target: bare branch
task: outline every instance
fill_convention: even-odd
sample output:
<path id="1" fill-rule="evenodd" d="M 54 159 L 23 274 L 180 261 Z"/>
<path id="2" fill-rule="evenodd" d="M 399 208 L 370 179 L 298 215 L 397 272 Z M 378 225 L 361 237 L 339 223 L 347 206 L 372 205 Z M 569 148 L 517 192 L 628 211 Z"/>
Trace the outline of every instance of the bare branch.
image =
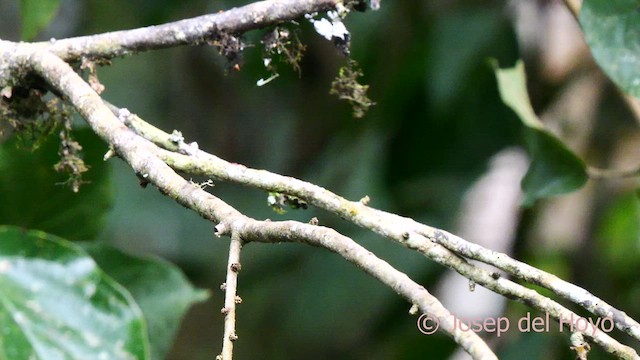
<path id="1" fill-rule="evenodd" d="M 613 307 L 601 299 L 593 295 L 584 289 L 525 263 L 513 259 L 504 254 L 495 252 L 464 240 L 452 234 L 425 226 L 426 236 L 433 241 L 442 245 L 454 252 L 469 258 L 489 264 L 530 283 L 542 286 L 552 291 L 560 296 L 577 304 L 594 314 L 603 317 L 609 317 L 613 319 L 616 327 L 633 337 L 640 340 L 640 324 L 625 313 Z"/>
<path id="2" fill-rule="evenodd" d="M 225 316 L 224 326 L 223 345 L 221 356 L 221 360 L 231 360 L 233 357 L 233 346 L 238 337 L 236 333 L 236 305 L 240 302 L 237 293 L 237 288 L 238 274 L 241 269 L 240 256 L 242 245 L 242 240 L 235 232 L 231 237 L 228 260 L 227 273 L 226 280 L 224 285 L 225 295 L 224 307 L 222 311 Z"/>
<path id="3" fill-rule="evenodd" d="M 261 1 L 222 12 L 201 16 L 160 25 L 128 30 L 118 31 L 96 35 L 71 38 L 38 43 L 36 45 L 57 55 L 65 61 L 74 61 L 84 57 L 107 59 L 148 50 L 167 48 L 182 45 L 192 45 L 201 44 L 221 33 L 233 34 L 242 33 L 252 29 L 262 28 L 271 25 L 296 19 L 308 13 L 319 12 L 336 8 L 338 4 L 342 4 L 342 0 L 280 0 L 276 1 Z"/>
<path id="4" fill-rule="evenodd" d="M 640 340 L 640 324 L 621 311 L 616 309 L 584 289 L 560 279 L 555 276 L 513 259 L 506 254 L 498 253 L 469 242 L 445 231 L 418 223 L 410 219 L 368 207 L 360 202 L 349 201 L 321 187 L 293 178 L 274 174 L 264 170 L 257 170 L 230 163 L 215 156 L 202 151 L 191 157 L 162 150 L 159 155 L 168 164 L 174 168 L 191 173 L 205 175 L 232 182 L 265 190 L 282 192 L 299 197 L 310 203 L 340 216 L 360 226 L 413 248 L 418 249 L 430 258 L 442 264 L 459 270 L 460 263 L 454 260 L 450 253 L 434 247 L 434 243 L 441 245 L 454 253 L 495 266 L 520 279 L 542 286 L 579 305 L 596 315 L 612 317 L 619 329 Z M 474 278 L 480 285 L 482 282 Z"/>
<path id="5" fill-rule="evenodd" d="M 124 125 L 109 109 L 91 87 L 76 74 L 69 65 L 56 56 L 46 51 L 27 52 L 23 54 L 27 63 L 52 86 L 66 97 L 85 119 L 96 133 L 114 147 L 115 151 L 131 166 L 136 173 L 141 174 L 168 196 L 185 206 L 197 212 L 205 218 L 217 223 L 216 230 L 218 235 L 234 234 L 247 241 L 275 242 L 280 241 L 291 241 L 302 242 L 324 247 L 341 255 L 366 271 L 416 305 L 424 312 L 435 316 L 440 322 L 440 329 L 449 335 L 475 359 L 492 359 L 496 358 L 484 341 L 475 332 L 463 331 L 454 325 L 454 317 L 428 291 L 399 271 L 350 239 L 328 228 L 295 222 L 267 222 L 250 219 L 220 199 L 204 191 L 198 186 L 187 181 L 177 174 L 156 155 L 161 151 L 147 140 L 140 137 Z"/>
<path id="6" fill-rule="evenodd" d="M 195 144 L 186 144 L 179 133 L 167 134 L 126 111 L 105 103 L 100 97 L 64 60 L 75 61 L 84 57 L 110 58 L 147 50 L 190 44 L 201 44 L 221 34 L 234 34 L 297 18 L 307 13 L 332 9 L 341 6 L 341 0 L 282 0 L 260 2 L 223 12 L 151 27 L 33 44 L 18 44 L 0 40 L 0 90 L 33 69 L 60 94 L 70 101 L 97 134 L 110 145 L 110 154 L 118 154 L 140 175 L 158 187 L 163 193 L 215 223 L 217 235 L 231 235 L 225 298 L 225 331 L 221 359 L 231 359 L 235 335 L 235 311 L 240 252 L 243 242 L 299 242 L 328 249 L 364 270 L 416 306 L 439 321 L 440 329 L 449 335 L 476 359 L 496 359 L 484 341 L 472 331 L 463 331 L 455 326 L 455 317 L 423 287 L 351 239 L 329 228 L 292 221 L 275 222 L 259 221 L 245 216 L 227 203 L 180 176 L 174 170 L 203 175 L 261 189 L 295 196 L 423 254 L 427 257 L 454 270 L 478 284 L 544 312 L 559 322 L 580 317 L 557 302 L 500 275 L 472 264 L 467 259 L 477 260 L 491 265 L 527 282 L 542 286 L 599 316 L 611 318 L 617 327 L 640 341 L 640 324 L 587 291 L 555 276 L 436 228 L 421 224 L 411 219 L 369 207 L 366 202 L 352 202 L 321 187 L 297 179 L 233 164 L 198 149 Z M 576 351 L 585 354 L 583 336 L 591 339 L 610 353 L 624 359 L 637 359 L 638 355 L 632 348 L 622 345 L 601 330 L 594 333 L 578 332 L 571 336 Z M 590 176 L 603 175 L 592 170 Z"/>
<path id="7" fill-rule="evenodd" d="M 309 202 L 339 215 L 348 220 L 400 242 L 408 248 L 416 250 L 439 263 L 453 269 L 476 283 L 511 299 L 522 302 L 547 314 L 556 321 L 569 323 L 571 319 L 578 320 L 580 316 L 554 301 L 534 291 L 494 273 L 478 267 L 459 257 L 457 253 L 475 259 L 472 255 L 462 250 L 448 248 L 449 243 L 470 244 L 480 252 L 497 254 L 497 259 L 486 263 L 501 268 L 499 260 L 520 263 L 504 254 L 496 253 L 443 231 L 418 223 L 413 220 L 371 208 L 362 202 L 351 202 L 320 187 L 294 178 L 274 174 L 264 170 L 251 169 L 241 165 L 229 163 L 211 154 L 198 150 L 191 157 L 164 150 L 159 150 L 158 155 L 168 164 L 177 169 L 191 173 L 215 177 L 219 179 L 259 188 L 269 191 L 285 192 L 302 198 Z M 529 267 L 542 274 L 549 281 L 532 282 L 550 288 L 566 298 L 591 311 L 600 310 L 599 316 L 611 317 L 619 328 L 628 328 L 627 319 L 633 322 L 631 318 L 619 318 L 616 314 L 624 313 L 611 307 L 581 288 L 525 264 L 528 268 L 518 265 L 504 270 L 518 277 L 522 277 L 521 273 L 530 273 Z M 603 347 L 607 351 L 622 358 L 633 359 L 638 357 L 634 350 L 621 344 L 602 331 L 598 331 L 594 334 L 584 333 L 584 335 Z M 150 135 L 149 140 L 158 144 L 168 144 L 171 136 L 154 127 L 132 113 L 127 122 L 135 131 Z M 115 107 L 111 107 L 115 114 L 120 111 Z M 588 299 L 579 303 L 574 299 Z M 259 238 L 252 241 L 264 241 Z M 608 309 L 614 312 L 602 312 Z M 597 302 L 589 303 L 589 299 Z"/>
<path id="8" fill-rule="evenodd" d="M 338 254 L 391 288 L 397 293 L 418 307 L 422 313 L 433 316 L 436 320 L 440 329 L 452 336 L 457 343 L 475 359 L 497 359 L 484 342 L 472 332 L 462 330 L 456 325 L 454 316 L 433 296 L 422 286 L 416 283 L 405 274 L 395 269 L 389 264 L 349 238 L 340 234 L 333 229 L 291 221 L 273 222 L 263 222 L 255 221 L 242 228 L 243 237 L 258 242 L 272 242 L 276 239 L 299 242 L 322 247 Z"/>

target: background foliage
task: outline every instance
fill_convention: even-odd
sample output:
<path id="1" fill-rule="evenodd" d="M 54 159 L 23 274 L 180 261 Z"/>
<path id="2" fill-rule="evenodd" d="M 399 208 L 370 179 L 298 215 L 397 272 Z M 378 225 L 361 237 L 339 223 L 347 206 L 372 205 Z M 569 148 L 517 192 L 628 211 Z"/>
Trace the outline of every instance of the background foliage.
<path id="1" fill-rule="evenodd" d="M 106 89 L 102 96 L 169 131 L 176 128 L 200 147 L 228 160 L 301 178 L 356 200 L 369 194 L 372 205 L 456 232 L 461 226 L 461 204 L 469 187 L 484 174 L 493 155 L 509 147 L 529 148 L 532 158 L 553 159 L 570 150 L 589 165 L 616 168 L 637 166 L 639 132 L 633 108 L 597 67 L 562 3 L 553 1 L 384 1 L 380 12 L 354 13 L 345 20 L 352 35 L 352 57 L 360 63 L 374 106 L 363 119 L 352 119 L 350 107 L 329 94 L 330 83 L 346 60 L 306 22 L 300 23 L 298 36 L 307 47 L 300 75 L 286 64 L 278 64 L 280 77 L 261 88 L 255 82 L 270 75 L 261 62 L 260 32 L 249 33 L 246 40 L 257 45 L 246 50 L 240 72 L 230 69 L 212 47 L 188 47 L 157 51 L 117 60 L 97 72 Z M 127 288 L 145 313 L 164 314 L 158 306 L 186 307 L 205 296 L 184 282 L 176 269 L 163 262 L 136 259 L 102 248 L 106 243 L 132 254 L 156 254 L 179 266 L 196 286 L 212 290 L 209 299 L 190 308 L 171 350 L 167 349 L 169 334 L 159 334 L 164 319 L 146 317 L 152 337 L 151 351 L 157 359 L 168 350 L 167 359 L 210 359 L 220 348 L 223 294 L 218 289 L 225 275 L 227 241 L 213 238 L 211 225 L 150 188 L 141 189 L 135 176 L 122 162 L 99 160 L 107 146 L 77 130 L 90 169 L 87 183 L 77 195 L 58 185 L 49 167 L 55 163 L 56 136 L 34 153 L 15 149 L 15 139 L 5 141 L 0 149 L 0 223 L 41 230 L 72 240 L 94 240 L 84 248 L 104 271 Z M 415 329 L 415 318 L 407 315 L 408 305 L 395 294 L 333 254 L 298 245 L 249 245 L 245 249 L 239 292 L 243 299 L 238 314 L 239 339 L 236 350 L 238 358 L 295 359 L 300 358 L 389 359 L 448 358 L 456 349 L 443 335 L 423 336 Z M 593 180 L 569 196 L 536 201 L 528 196 L 531 207 L 519 209 L 516 235 L 508 247 L 515 256 L 585 287 L 637 319 L 640 285 L 637 281 L 640 213 L 635 179 Z M 216 11 L 245 3 L 238 1 L 81 1 L 67 0 L 38 39 L 47 39 L 145 26 Z M 436 289 L 446 271 L 423 258 L 313 209 L 276 214 L 268 207 L 265 192 L 218 183 L 210 190 L 253 218 L 289 219 L 309 220 L 312 216 L 354 238 L 430 289 Z M 551 132 L 542 134 L 525 125 L 502 100 L 489 57 L 508 68 L 524 57 L 531 106 Z M 501 358 L 565 358 L 569 355 L 568 334 L 513 333 L 492 341 Z M 581 20 L 595 55 L 618 56 L 603 46 L 607 29 L 597 28 L 597 16 L 629 13 L 629 2 L 587 1 Z M 14 2 L 0 2 L 0 38 L 14 40 L 37 33 L 37 19 L 14 20 L 20 9 Z M 637 43 L 636 14 L 615 23 L 630 27 L 620 30 Z M 509 301 L 503 311 L 514 320 L 528 309 Z M 164 288 L 154 285 L 154 277 L 176 280 Z M 575 181 L 555 193 L 572 190 L 583 183 Z M 476 293 L 462 292 L 472 308 Z M 539 172 L 531 182 L 545 183 Z M 153 263 L 132 269 L 140 260 Z M 637 49 L 629 48 L 627 53 L 637 57 Z M 579 35 L 566 40 L 566 31 Z M 584 178 L 583 163 L 576 171 Z"/>

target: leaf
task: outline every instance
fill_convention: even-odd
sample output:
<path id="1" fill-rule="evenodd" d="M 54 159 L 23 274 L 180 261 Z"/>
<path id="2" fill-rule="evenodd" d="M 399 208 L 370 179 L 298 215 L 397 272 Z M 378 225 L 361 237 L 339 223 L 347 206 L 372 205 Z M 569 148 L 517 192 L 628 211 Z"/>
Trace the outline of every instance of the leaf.
<path id="1" fill-rule="evenodd" d="M 78 246 L 60 238 L 38 231 L 26 231 L 15 227 L 1 226 L 0 231 L 0 325 L 0 359 L 149 359 L 149 348 L 144 320 L 139 308 L 127 291 L 99 269 L 94 261 Z"/>
<path id="2" fill-rule="evenodd" d="M 524 69 L 524 64 L 520 59 L 513 68 L 508 68 L 500 69 L 495 61 L 491 62 L 497 77 L 501 100 L 517 114 L 525 125 L 531 128 L 544 129 L 544 126 L 538 118 L 533 109 L 530 102 L 526 85 L 526 77 Z"/>
<path id="3" fill-rule="evenodd" d="M 21 35 L 21 39 L 25 41 L 30 41 L 44 28 L 49 24 L 57 12 L 60 4 L 60 0 L 20 0 L 20 15 L 22 24 Z"/>
<path id="4" fill-rule="evenodd" d="M 187 309 L 194 303 L 206 300 L 210 294 L 206 291 L 194 288 L 179 269 L 175 266 L 160 259 L 149 257 L 142 258 L 128 255 L 118 250 L 103 244 L 93 243 L 84 243 L 83 247 L 88 251 L 103 270 L 129 291 L 142 310 L 146 320 L 150 342 L 152 359 L 164 359 L 179 328 L 180 322 Z"/>
<path id="5" fill-rule="evenodd" d="M 588 178 L 585 165 L 581 159 L 568 149 L 554 136 L 545 130 L 537 129 L 529 129 L 526 134 L 528 150 L 533 160 L 522 182 L 522 187 L 525 193 L 525 197 L 523 201 L 524 206 L 531 206 L 538 199 L 564 194 L 581 188 L 586 182 Z"/>
<path id="6" fill-rule="evenodd" d="M 42 146 L 34 151 L 18 148 L 19 142 L 16 136 L 0 145 L 0 203 L 0 220 L 4 224 L 16 225 L 31 229 L 37 229 L 63 237 L 70 240 L 89 240 L 95 238 L 102 229 L 106 214 L 112 203 L 112 191 L 109 165 L 101 158 L 108 148 L 89 128 L 73 131 L 73 135 L 83 147 L 84 162 L 90 166 L 89 171 L 82 178 L 88 182 L 80 188 L 79 193 L 74 193 L 67 187 L 61 185 L 69 176 L 57 173 L 53 167 L 59 160 L 58 150 L 59 142 L 56 136 L 50 136 Z"/>
<path id="7" fill-rule="evenodd" d="M 625 91 L 636 97 L 640 97 L 640 18 L 639 3 L 635 0 L 584 0 L 579 18 L 587 42 L 596 61 L 612 80 Z"/>
<path id="8" fill-rule="evenodd" d="M 523 206 L 530 206 L 539 199 L 564 194 L 578 189 L 584 185 L 588 178 L 584 162 L 553 135 L 546 130 L 532 108 L 527 91 L 525 74 L 523 61 L 519 60 L 513 68 L 499 69 L 495 60 L 493 62 L 501 98 L 505 104 L 513 110 L 520 118 L 525 127 L 525 135 L 526 143 L 532 162 L 521 184 L 524 192 Z"/>

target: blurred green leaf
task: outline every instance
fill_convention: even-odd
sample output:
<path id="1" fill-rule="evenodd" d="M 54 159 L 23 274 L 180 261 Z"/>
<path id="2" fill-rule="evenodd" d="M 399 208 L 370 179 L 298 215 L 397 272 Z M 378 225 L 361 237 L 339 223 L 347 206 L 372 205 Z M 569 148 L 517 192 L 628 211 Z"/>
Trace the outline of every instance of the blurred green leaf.
<path id="1" fill-rule="evenodd" d="M 93 243 L 84 243 L 84 247 L 93 257 L 100 267 L 104 271 L 128 290 L 139 305 L 147 322 L 148 331 L 150 342 L 152 359 L 164 359 L 179 328 L 180 322 L 184 314 L 193 303 L 205 300 L 209 295 L 207 291 L 194 288 L 179 269 L 175 266 L 157 258 L 148 257 L 142 258 L 128 255 L 116 249 L 103 244 Z"/>
<path id="2" fill-rule="evenodd" d="M 20 0 L 20 15 L 22 24 L 21 35 L 21 39 L 25 41 L 31 40 L 45 27 L 49 24 L 57 12 L 60 4 L 60 0 Z"/>
<path id="3" fill-rule="evenodd" d="M 76 245 L 60 238 L 38 231 L 27 231 L 15 227 L 1 226 L 0 231 L 0 305 L 0 359 L 149 359 L 149 352 L 145 324 L 141 311 L 129 293 L 125 289 L 102 272 L 88 254 Z"/>
<path id="4" fill-rule="evenodd" d="M 74 193 L 67 187 L 61 185 L 69 176 L 57 173 L 52 167 L 59 161 L 58 149 L 60 144 L 57 136 L 50 136 L 42 146 L 32 151 L 26 149 L 18 148 L 19 140 L 15 137 L 0 145 L 0 199 L 0 218 L 3 224 L 19 225 L 26 228 L 42 230 L 72 240 L 89 240 L 95 238 L 103 227 L 104 217 L 111 206 L 112 194 L 109 165 L 101 159 L 107 147 L 90 129 L 79 129 L 72 134 L 83 147 L 84 162 L 91 167 L 83 176 L 83 180 L 89 182 L 81 186 L 79 193 Z"/>
<path id="5" fill-rule="evenodd" d="M 579 18 L 587 42 L 596 61 L 613 81 L 625 91 L 640 98 L 640 20 L 639 3 L 635 0 L 584 0 Z"/>
<path id="6" fill-rule="evenodd" d="M 523 202 L 524 206 L 531 206 L 538 199 L 564 194 L 581 188 L 586 182 L 588 178 L 584 162 L 579 158 L 554 136 L 544 130 L 530 128 L 526 135 L 528 150 L 533 159 L 529 169 L 522 181 L 522 186 L 525 196 Z"/>
<path id="7" fill-rule="evenodd" d="M 585 163 L 553 135 L 546 130 L 532 108 L 527 91 L 524 64 L 520 60 L 514 68 L 499 69 L 497 63 L 493 61 L 495 71 L 502 100 L 508 106 L 519 116 L 525 126 L 525 134 L 527 147 L 532 160 L 530 167 L 522 182 L 522 187 L 525 194 L 523 202 L 524 206 L 531 206 L 536 200 L 566 193 L 576 190 L 583 186 L 588 179 Z"/>
<path id="8" fill-rule="evenodd" d="M 635 193 L 628 193 L 616 200 L 606 212 L 603 217 L 598 230 L 598 245 L 600 250 L 607 260 L 607 264 L 611 264 L 610 269 L 618 273 L 623 273 L 631 271 L 635 273 L 637 269 L 636 265 L 640 260 L 640 200 Z"/>

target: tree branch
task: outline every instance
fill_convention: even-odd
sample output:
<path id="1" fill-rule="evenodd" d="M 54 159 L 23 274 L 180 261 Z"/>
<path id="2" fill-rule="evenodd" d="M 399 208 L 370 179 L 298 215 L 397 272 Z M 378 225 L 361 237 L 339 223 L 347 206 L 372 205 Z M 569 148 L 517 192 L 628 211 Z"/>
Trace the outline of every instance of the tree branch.
<path id="1" fill-rule="evenodd" d="M 497 284 L 490 285 L 484 276 L 476 275 L 447 251 L 433 244 L 438 244 L 454 253 L 489 264 L 525 281 L 547 288 L 558 295 L 583 307 L 595 315 L 613 318 L 617 328 L 640 341 L 640 324 L 636 321 L 584 289 L 560 279 L 553 275 L 511 258 L 507 255 L 489 250 L 439 229 L 418 223 L 413 220 L 372 208 L 360 202 L 349 201 L 319 186 L 290 177 L 274 174 L 264 170 L 251 169 L 241 165 L 231 163 L 203 151 L 197 150 L 193 157 L 169 151 L 159 151 L 159 157 L 172 168 L 189 173 L 207 176 L 222 180 L 271 191 L 281 192 L 299 197 L 312 204 L 342 217 L 347 220 L 423 253 L 430 258 L 457 271 L 476 282 L 497 290 Z M 165 142 L 170 135 L 163 132 L 162 136 L 151 138 L 153 142 Z M 503 289 L 497 292 L 507 295 L 508 291 Z"/>
<path id="2" fill-rule="evenodd" d="M 97 35 L 86 36 L 36 43 L 39 49 L 47 50 L 57 55 L 65 61 L 76 61 L 84 57 L 106 59 L 132 54 L 143 51 L 173 47 L 181 45 L 191 45 L 202 44 L 223 33 L 232 34 L 242 33 L 247 31 L 297 19 L 306 14 L 334 9 L 342 4 L 343 0 L 279 0 L 275 1 L 261 1 L 240 7 L 221 12 L 159 25 L 129 30 L 116 31 Z"/>
<path id="3" fill-rule="evenodd" d="M 552 275 L 510 258 L 506 255 L 488 250 L 441 230 L 418 223 L 411 219 L 374 209 L 361 202 L 351 202 L 319 186 L 296 179 L 231 163 L 196 148 L 189 150 L 184 140 L 168 134 L 141 119 L 137 115 L 128 113 L 123 121 L 135 131 L 148 135 L 148 140 L 172 150 L 191 153 L 187 155 L 164 150 L 158 150 L 158 156 L 175 169 L 193 174 L 201 175 L 265 190 L 281 192 L 299 197 L 312 204 L 336 214 L 363 227 L 374 231 L 419 252 L 441 264 L 451 268 L 476 283 L 509 298 L 522 302 L 547 314 L 558 322 L 568 323 L 569 319 L 579 320 L 580 316 L 554 301 L 532 290 L 494 273 L 478 267 L 460 258 L 457 254 L 495 266 L 519 278 L 543 286 L 572 301 L 597 315 L 612 318 L 617 327 L 632 334 L 636 332 L 635 320 L 584 290 Z M 634 350 L 621 344 L 603 332 L 599 331 L 594 334 L 583 333 L 609 352 L 623 358 L 632 359 L 637 357 Z M 483 261 L 475 252 L 483 254 L 491 261 Z M 110 104 L 113 113 L 118 114 L 121 110 Z M 472 246 L 472 252 L 462 245 Z"/>
<path id="4" fill-rule="evenodd" d="M 226 280 L 224 284 L 225 296 L 224 307 L 221 312 L 225 314 L 223 344 L 223 348 L 220 356 L 220 360 L 231 360 L 233 357 L 233 344 L 238 337 L 236 333 L 236 304 L 240 303 L 240 299 L 237 295 L 237 288 L 238 274 L 241 269 L 240 256 L 241 249 L 243 245 L 242 240 L 237 234 L 232 234 L 230 244 Z"/>
<path id="5" fill-rule="evenodd" d="M 257 221 L 242 214 L 228 204 L 178 175 L 156 155 L 161 151 L 154 144 L 139 136 L 129 129 L 113 114 L 94 90 L 77 75 L 69 65 L 53 54 L 45 51 L 32 51 L 21 54 L 28 65 L 67 99 L 85 119 L 96 133 L 113 147 L 115 152 L 127 162 L 137 174 L 141 174 L 162 192 L 183 205 L 197 212 L 202 216 L 216 223 L 216 235 L 236 234 L 245 241 L 276 242 L 281 241 L 291 241 L 307 243 L 326 248 L 339 254 L 349 261 L 360 267 L 416 305 L 425 313 L 432 315 L 440 321 L 440 329 L 450 336 L 475 359 L 497 359 L 484 341 L 475 332 L 463 331 L 455 325 L 453 315 L 444 308 L 440 302 L 421 286 L 393 267 L 353 241 L 331 229 L 292 221 L 280 222 Z"/>
<path id="6" fill-rule="evenodd" d="M 307 13 L 332 9 L 342 6 L 341 0 L 281 0 L 258 2 L 228 11 L 151 27 L 31 44 L 18 44 L 0 40 L 0 90 L 13 84 L 32 70 L 42 77 L 71 103 L 90 125 L 136 173 L 145 177 L 163 193 L 215 223 L 217 235 L 231 235 L 231 239 L 224 308 L 226 312 L 222 359 L 231 359 L 235 334 L 235 312 L 237 272 L 232 269 L 238 263 L 242 241 L 266 242 L 300 242 L 328 249 L 364 270 L 416 306 L 424 313 L 434 316 L 440 322 L 440 329 L 449 335 L 476 359 L 494 359 L 495 355 L 476 333 L 456 328 L 454 316 L 423 287 L 351 239 L 329 228 L 292 221 L 274 222 L 260 221 L 247 217 L 225 202 L 178 175 L 174 170 L 203 175 L 260 189 L 293 195 L 356 224 L 397 242 L 455 270 L 476 283 L 545 312 L 558 321 L 580 317 L 568 309 L 531 289 L 468 262 L 465 258 L 476 260 L 492 265 L 520 279 L 546 288 L 599 316 L 612 318 L 617 327 L 640 341 L 640 324 L 626 315 L 583 289 L 531 266 L 464 240 L 445 231 L 422 224 L 410 219 L 369 207 L 365 201 L 351 202 L 321 187 L 293 178 L 230 163 L 185 142 L 179 133 L 167 134 L 126 111 L 105 104 L 98 94 L 63 60 L 76 61 L 82 58 L 111 58 L 147 50 L 190 44 L 202 44 L 222 34 L 234 34 L 294 19 Z M 593 334 L 581 332 L 608 351 L 621 358 L 639 358 L 634 350 L 621 344 L 600 330 Z"/>

